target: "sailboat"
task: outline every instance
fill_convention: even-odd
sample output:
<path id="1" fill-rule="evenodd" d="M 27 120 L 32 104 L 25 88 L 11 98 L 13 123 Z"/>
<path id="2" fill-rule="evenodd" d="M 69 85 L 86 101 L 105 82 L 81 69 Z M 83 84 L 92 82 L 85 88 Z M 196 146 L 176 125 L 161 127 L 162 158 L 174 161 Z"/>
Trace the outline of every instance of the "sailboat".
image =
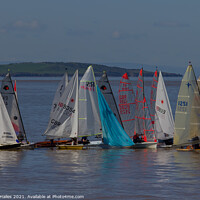
<path id="1" fill-rule="evenodd" d="M 101 130 L 99 114 L 97 94 L 96 87 L 96 83 L 92 66 L 89 66 L 84 75 L 80 81 L 80 86 L 78 86 L 78 69 L 74 75 L 71 79 L 63 92 L 63 94 L 59 100 L 57 104 L 56 108 L 53 113 L 50 117 L 49 124 L 44 134 L 45 135 L 50 138 L 71 138 L 74 140 L 68 144 L 58 145 L 58 148 L 63 149 L 84 149 L 84 144 L 78 144 L 77 139 L 78 137 L 89 136 L 99 134 L 101 134 Z"/>
<path id="2" fill-rule="evenodd" d="M 98 88 L 99 86 L 100 90 L 109 106 L 117 119 L 123 128 L 123 126 L 122 121 L 120 116 L 118 108 L 116 103 L 115 98 L 113 94 L 111 86 L 106 73 L 104 70 L 102 77 L 99 79 L 98 84 Z"/>
<path id="3" fill-rule="evenodd" d="M 155 128 L 154 126 L 156 137 L 159 143 L 164 147 L 168 147 L 173 144 L 174 130 L 174 121 L 172 112 L 169 99 L 167 93 L 167 92 L 164 81 L 162 75 L 161 70 L 159 73 L 159 77 L 158 82 L 156 95 L 155 112 Z"/>
<path id="4" fill-rule="evenodd" d="M 189 64 L 182 80 L 179 92 L 178 97 L 175 115 L 175 124 L 174 145 L 176 146 L 183 147 L 189 145 L 193 145 L 197 144 L 197 146 L 200 142 L 199 138 L 200 136 L 200 93 L 197 82 L 195 74 L 193 68 L 191 64 Z"/>
<path id="5" fill-rule="evenodd" d="M 16 95 L 16 91 L 15 93 L 10 73 L 8 73 L 2 81 L 1 88 L 1 94 L 5 104 L 9 116 L 13 126 L 16 134 L 19 141 L 25 144 L 27 144 L 28 143 L 26 134 L 21 116 L 17 98 Z"/>
<path id="6" fill-rule="evenodd" d="M 133 137 L 134 133 L 134 129 L 135 111 L 135 96 L 132 85 L 131 81 L 130 81 L 127 73 L 125 73 L 122 77 L 120 81 L 119 92 L 118 90 L 119 104 L 119 109 L 120 115 L 122 119 L 122 124 L 123 122 L 124 129 L 129 136 L 129 137 Z"/>
<path id="7" fill-rule="evenodd" d="M 135 143 L 135 148 L 156 148 L 157 146 L 157 142 L 155 136 L 152 122 L 149 110 L 146 99 L 144 93 L 144 87 L 143 72 L 143 68 L 142 68 L 139 73 L 137 84 L 136 96 L 135 103 L 136 101 L 135 117 L 134 136 L 134 138 L 139 137 L 143 140 L 142 141 L 137 143 Z"/>
<path id="8" fill-rule="evenodd" d="M 0 93 L 0 149 L 7 149 L 19 147 L 21 144 L 18 140 L 14 129 L 7 111 L 6 107 L 2 98 L 2 96 Z"/>
<path id="9" fill-rule="evenodd" d="M 134 145 L 133 141 L 131 139 L 124 130 L 114 114 L 109 106 L 106 101 L 99 88 L 98 86 L 97 88 L 98 98 L 99 106 L 101 121 L 103 136 L 103 141 L 104 145 L 100 145 L 104 148 L 105 148 L 105 146 L 109 148 L 119 147 L 122 148 L 132 148 Z"/>
<path id="10" fill-rule="evenodd" d="M 68 74 L 66 71 L 62 78 L 58 84 L 57 90 L 56 90 L 52 104 L 50 114 L 48 126 L 46 131 L 48 131 L 49 127 L 53 126 L 52 125 L 52 121 L 54 118 L 54 116 L 58 109 L 60 105 L 59 103 L 63 101 L 63 95 L 66 95 L 64 91 L 66 90 L 69 81 L 68 78 Z M 58 144 L 63 144 L 68 142 L 68 140 L 60 140 L 59 138 L 55 138 L 53 134 L 53 136 L 46 135 L 46 141 L 39 142 L 35 143 L 35 147 L 54 147 Z"/>

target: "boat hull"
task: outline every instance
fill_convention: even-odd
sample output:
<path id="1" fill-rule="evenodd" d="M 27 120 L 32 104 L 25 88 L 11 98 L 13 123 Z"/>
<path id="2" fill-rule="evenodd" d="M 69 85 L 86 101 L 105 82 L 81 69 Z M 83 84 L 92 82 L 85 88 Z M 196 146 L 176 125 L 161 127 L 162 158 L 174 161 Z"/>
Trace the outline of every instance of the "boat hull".
<path id="1" fill-rule="evenodd" d="M 56 140 L 52 142 L 50 141 L 44 141 L 35 143 L 34 146 L 35 148 L 50 147 L 56 147 L 58 145 L 66 144 L 70 142 L 69 140 Z"/>
<path id="2" fill-rule="evenodd" d="M 23 149 L 34 149 L 35 148 L 35 144 L 33 143 L 22 143 L 20 147 L 18 148 Z"/>
<path id="3" fill-rule="evenodd" d="M 0 149 L 11 149 L 20 147 L 21 143 L 19 143 L 17 144 L 4 145 L 0 145 Z"/>
<path id="4" fill-rule="evenodd" d="M 194 149 L 183 149 L 179 148 L 181 149 L 176 149 L 177 151 L 184 152 L 194 151 Z"/>
<path id="5" fill-rule="evenodd" d="M 157 142 L 142 142 L 140 143 L 134 143 L 136 144 L 132 146 L 132 148 L 137 149 L 156 149 L 157 147 Z"/>
<path id="6" fill-rule="evenodd" d="M 60 145 L 56 146 L 59 148 L 57 149 L 68 150 L 83 150 L 84 149 L 84 145 L 66 145 L 62 144 L 64 145 Z"/>
<path id="7" fill-rule="evenodd" d="M 62 149 L 75 150 L 79 150 L 94 149 L 100 149 L 98 148 L 102 149 L 101 144 L 102 146 L 102 142 L 100 141 L 90 141 L 90 143 L 86 144 L 71 145 L 69 144 L 70 145 L 65 144 L 61 145 L 57 145 L 58 149 Z"/>

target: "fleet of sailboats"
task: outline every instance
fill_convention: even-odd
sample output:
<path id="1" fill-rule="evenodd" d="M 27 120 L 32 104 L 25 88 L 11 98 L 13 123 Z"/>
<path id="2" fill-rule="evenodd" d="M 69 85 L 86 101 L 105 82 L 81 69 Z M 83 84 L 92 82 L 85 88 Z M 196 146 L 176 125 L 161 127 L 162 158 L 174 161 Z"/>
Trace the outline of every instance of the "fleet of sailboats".
<path id="1" fill-rule="evenodd" d="M 106 71 L 99 80 L 97 86 L 94 73 L 92 66 L 90 65 L 79 82 L 78 69 L 74 74 L 70 81 L 66 72 L 58 85 L 52 104 L 48 125 L 43 135 L 44 135 L 49 142 L 36 143 L 40 146 L 56 146 L 61 149 L 84 149 L 90 146 L 97 146 L 103 148 L 156 148 L 157 144 L 165 146 L 176 146 L 184 148 L 189 145 L 194 148 L 199 147 L 200 141 L 200 81 L 196 80 L 195 74 L 191 64 L 190 64 L 187 69 L 181 83 L 180 90 L 178 96 L 175 118 L 175 123 L 174 121 L 169 99 L 161 71 L 156 70 L 153 77 L 150 98 L 150 107 L 148 107 L 144 89 L 143 68 L 139 72 L 135 94 L 131 82 L 126 72 L 122 77 L 119 84 L 118 98 L 118 103 L 117 105 Z M 1 85 L 0 104 L 0 149 L 18 147 L 28 143 L 18 103 L 16 87 L 16 81 L 14 86 L 9 72 L 2 81 Z M 94 139 L 95 134 L 100 136 L 102 140 L 85 143 L 82 140 L 90 137 Z"/>

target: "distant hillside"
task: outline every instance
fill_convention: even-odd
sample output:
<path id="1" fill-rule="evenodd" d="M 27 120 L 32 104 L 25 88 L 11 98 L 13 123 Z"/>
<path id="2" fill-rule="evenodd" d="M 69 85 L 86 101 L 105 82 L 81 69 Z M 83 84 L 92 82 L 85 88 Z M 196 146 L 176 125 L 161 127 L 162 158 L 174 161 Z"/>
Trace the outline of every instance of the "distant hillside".
<path id="1" fill-rule="evenodd" d="M 3 76 L 7 73 L 9 69 L 13 77 L 14 76 L 62 76 L 67 69 L 69 76 L 73 75 L 76 69 L 80 70 L 79 71 L 80 76 L 84 74 L 85 71 L 89 65 L 92 65 L 96 76 L 101 76 L 103 71 L 107 72 L 108 76 L 121 76 L 126 72 L 130 75 L 128 76 L 133 76 L 137 77 L 139 72 L 139 69 L 127 69 L 119 67 L 111 67 L 104 65 L 88 63 L 81 63 L 71 62 L 67 63 L 61 62 L 43 62 L 39 63 L 28 62 L 24 63 L 20 63 L 4 64 L 0 65 L 0 75 Z M 182 76 L 182 75 L 174 73 L 169 73 L 163 72 L 163 76 Z M 152 76 L 154 72 L 147 71 L 146 72 L 144 68 L 144 76 Z"/>

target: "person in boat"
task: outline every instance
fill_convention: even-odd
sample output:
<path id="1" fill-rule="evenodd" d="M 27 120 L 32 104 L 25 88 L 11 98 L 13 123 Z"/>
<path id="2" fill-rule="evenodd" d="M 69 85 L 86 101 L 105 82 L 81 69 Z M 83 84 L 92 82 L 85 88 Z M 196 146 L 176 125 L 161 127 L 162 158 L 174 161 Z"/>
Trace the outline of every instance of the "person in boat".
<path id="1" fill-rule="evenodd" d="M 77 138 L 72 138 L 72 140 L 71 144 L 73 145 L 77 145 Z"/>
<path id="2" fill-rule="evenodd" d="M 137 132 L 133 137 L 133 142 L 136 143 L 141 143 L 142 141 L 142 140 L 139 136 Z"/>
<path id="3" fill-rule="evenodd" d="M 54 146 L 54 139 L 50 139 L 50 145 L 53 146 Z"/>
<path id="4" fill-rule="evenodd" d="M 194 144 L 192 145 L 193 149 L 200 149 L 200 144 Z"/>
<path id="5" fill-rule="evenodd" d="M 86 138 L 88 137 L 82 137 L 81 142 L 81 144 L 88 144 L 89 142 L 90 141 Z"/>

